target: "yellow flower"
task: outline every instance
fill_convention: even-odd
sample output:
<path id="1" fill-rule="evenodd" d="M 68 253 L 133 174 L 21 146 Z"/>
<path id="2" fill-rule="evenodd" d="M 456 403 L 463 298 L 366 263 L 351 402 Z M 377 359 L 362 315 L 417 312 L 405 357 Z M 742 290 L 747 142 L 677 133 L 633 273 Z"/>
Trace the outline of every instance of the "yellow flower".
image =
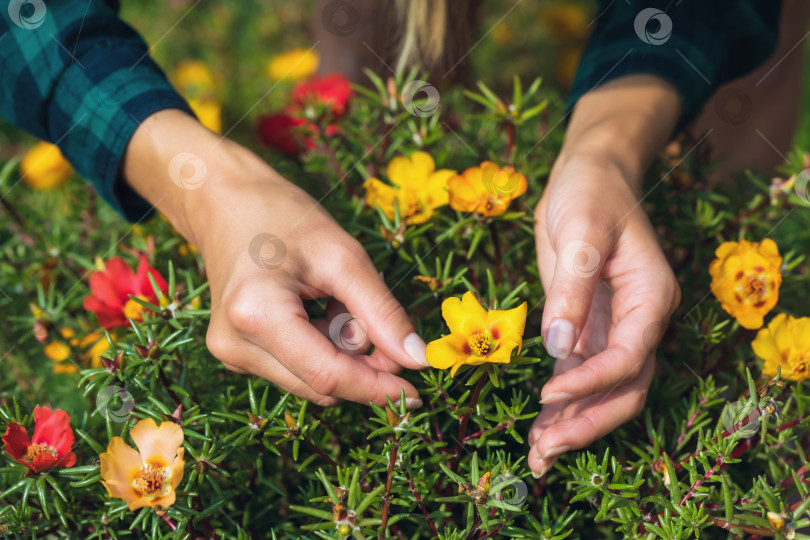
<path id="1" fill-rule="evenodd" d="M 33 189 L 40 191 L 51 191 L 61 186 L 73 173 L 73 169 L 70 163 L 64 158 L 56 145 L 42 141 L 36 144 L 25 154 L 20 164 L 20 172 L 23 182 Z"/>
<path id="2" fill-rule="evenodd" d="M 585 7 L 579 3 L 557 2 L 543 12 L 542 21 L 542 26 L 551 37 L 559 41 L 569 41 L 583 39 L 589 34 L 589 14 Z"/>
<path id="3" fill-rule="evenodd" d="M 179 63 L 175 70 L 173 79 L 176 86 L 183 95 L 195 98 L 209 94 L 213 91 L 215 86 L 214 79 L 208 67 L 204 62 L 197 60 L 184 60 Z"/>
<path id="4" fill-rule="evenodd" d="M 780 269 L 782 260 L 775 242 L 769 238 L 760 243 L 744 241 L 734 242 L 725 242 L 718 247 L 715 253 L 716 259 L 711 263 L 709 271 L 712 278 L 711 287 L 713 293 L 726 311 L 737 319 L 741 326 L 748 329 L 758 329 L 764 324 L 764 317 L 777 304 L 779 288 L 782 280 Z"/>
<path id="5" fill-rule="evenodd" d="M 319 56 L 314 50 L 300 49 L 293 49 L 275 56 L 268 62 L 266 69 L 267 75 L 273 80 L 279 80 L 283 79 L 292 80 L 299 80 L 307 77 L 312 74 L 317 70 L 319 62 Z"/>
<path id="6" fill-rule="evenodd" d="M 366 191 L 366 203 L 372 207 L 379 206 L 390 220 L 395 218 L 394 205 L 396 201 L 402 219 L 409 225 L 424 223 L 430 219 L 434 210 L 448 203 L 447 181 L 457 173 L 448 169 L 435 170 L 434 160 L 429 154 L 420 151 L 414 153 L 409 157 L 396 157 L 388 164 L 387 171 L 388 179 L 394 186 L 387 184 L 376 178 L 369 178 L 363 185 Z"/>
<path id="7" fill-rule="evenodd" d="M 527 188 L 527 181 L 524 175 L 517 173 L 511 166 L 500 168 L 494 163 L 486 161 L 477 166 L 469 168 L 460 175 L 456 175 L 448 181 L 449 195 L 449 205 L 456 210 L 466 212 L 473 212 L 486 216 L 498 216 L 505 213 L 511 201 L 524 193 Z"/>
<path id="8" fill-rule="evenodd" d="M 796 318 L 782 313 L 773 318 L 767 327 L 760 329 L 751 345 L 754 351 L 764 362 L 762 373 L 764 377 L 772 377 L 776 375 L 778 367 L 781 367 L 781 375 L 785 380 L 800 381 L 810 378 L 808 367 L 810 363 L 810 317 Z"/>
<path id="9" fill-rule="evenodd" d="M 175 491 L 182 478 L 184 463 L 183 433 L 180 426 L 170 421 L 165 421 L 158 427 L 152 419 L 147 418 L 138 422 L 130 432 L 132 439 L 138 447 L 138 451 L 134 450 L 120 437 L 113 437 L 108 446 L 106 452 L 100 455 L 100 470 L 104 485 L 107 489 L 110 496 L 123 499 L 131 511 L 148 506 L 154 508 L 167 508 L 175 502 Z"/>
<path id="10" fill-rule="evenodd" d="M 74 330 L 64 327 L 59 330 L 61 336 L 75 349 L 79 349 L 79 358 L 85 364 L 95 369 L 103 366 L 100 357 L 109 350 L 109 343 L 102 332 L 92 332 L 81 338 L 76 338 Z M 53 341 L 44 347 L 44 354 L 55 363 L 52 368 L 55 373 L 75 373 L 78 369 L 74 363 L 63 363 L 70 357 L 71 349 L 63 341 Z"/>
<path id="11" fill-rule="evenodd" d="M 188 98 L 189 105 L 203 126 L 216 133 L 222 134 L 221 104 L 217 101 L 213 99 L 206 99 Z"/>
<path id="12" fill-rule="evenodd" d="M 516 348 L 520 351 L 527 313 L 527 306 L 525 302 L 516 308 L 509 310 L 497 310 L 487 311 L 482 307 L 472 292 L 466 292 L 461 299 L 453 297 L 446 299 L 442 305 L 442 314 L 450 330 L 451 334 L 429 343 L 426 350 L 426 357 L 429 364 L 435 368 L 444 369 L 451 367 L 452 377 L 462 365 L 478 365 L 486 362 L 497 363 L 509 363 L 512 351 Z"/>

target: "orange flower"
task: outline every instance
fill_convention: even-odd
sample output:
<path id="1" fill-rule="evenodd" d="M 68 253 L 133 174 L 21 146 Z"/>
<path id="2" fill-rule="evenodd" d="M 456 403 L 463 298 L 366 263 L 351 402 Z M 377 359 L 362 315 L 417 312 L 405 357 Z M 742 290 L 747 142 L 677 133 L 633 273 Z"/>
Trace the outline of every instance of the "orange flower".
<path id="1" fill-rule="evenodd" d="M 451 334 L 429 343 L 426 350 L 426 359 L 431 366 L 441 369 L 451 368 L 452 377 L 462 365 L 478 365 L 486 362 L 497 363 L 509 363 L 512 351 L 516 348 L 520 351 L 527 313 L 527 306 L 525 302 L 516 308 L 509 310 L 485 310 L 472 292 L 466 292 L 461 299 L 453 297 L 446 299 L 442 305 L 442 315 L 450 329 Z"/>
<path id="2" fill-rule="evenodd" d="M 781 377 L 788 380 L 799 381 L 810 378 L 808 367 L 810 363 L 810 317 L 796 318 L 782 313 L 773 318 L 767 327 L 760 329 L 752 345 L 754 352 L 764 360 L 762 375 L 766 377 L 772 377 L 776 375 L 777 369 L 781 367 Z"/>
<path id="3" fill-rule="evenodd" d="M 395 202 L 401 217 L 408 225 L 421 224 L 429 220 L 434 210 L 448 203 L 447 180 L 456 175 L 455 171 L 447 169 L 435 170 L 435 163 L 432 157 L 425 152 L 417 151 L 409 157 L 400 156 L 392 159 L 387 166 L 388 179 L 393 185 L 387 184 L 376 178 L 368 178 L 363 185 L 366 191 L 366 203 L 373 208 L 379 206 L 389 219 L 393 220 L 395 215 Z"/>
<path id="4" fill-rule="evenodd" d="M 449 204 L 454 210 L 477 213 L 488 217 L 501 215 L 505 213 L 511 201 L 524 193 L 527 188 L 527 181 L 524 175 L 517 172 L 510 166 L 499 168 L 494 162 L 484 161 L 479 166 L 469 168 L 461 174 L 450 178 L 448 182 L 449 194 Z"/>
<path id="5" fill-rule="evenodd" d="M 725 242 L 718 247 L 715 253 L 717 258 L 710 265 L 709 272 L 712 277 L 711 290 L 726 311 L 737 319 L 741 326 L 748 329 L 757 329 L 763 325 L 765 315 L 773 309 L 777 301 L 782 278 L 780 270 L 782 260 L 775 242 L 769 238 L 760 243 L 744 241 L 734 242 Z"/>
<path id="6" fill-rule="evenodd" d="M 180 426 L 170 421 L 163 421 L 159 428 L 152 419 L 143 419 L 129 432 L 139 451 L 132 449 L 121 437 L 113 437 L 108 446 L 107 452 L 100 454 L 100 469 L 103 483 L 111 497 L 122 498 L 127 504 L 130 511 L 143 507 L 166 508 L 174 504 L 176 496 L 175 491 L 182 478 L 184 463 L 183 433 Z"/>

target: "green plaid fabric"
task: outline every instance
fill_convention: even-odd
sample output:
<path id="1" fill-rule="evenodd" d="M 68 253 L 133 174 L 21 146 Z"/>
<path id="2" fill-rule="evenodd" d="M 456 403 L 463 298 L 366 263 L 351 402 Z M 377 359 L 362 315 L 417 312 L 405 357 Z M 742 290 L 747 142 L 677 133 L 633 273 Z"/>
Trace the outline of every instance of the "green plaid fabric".
<path id="1" fill-rule="evenodd" d="M 119 4 L 112 0 L 53 0 L 46 3 L 41 0 L 6 0 L 0 8 L 0 116 L 42 139 L 55 143 L 81 176 L 92 182 L 105 200 L 131 221 L 138 221 L 150 215 L 150 205 L 136 194 L 120 177 L 121 160 L 128 142 L 139 123 L 158 110 L 176 108 L 192 113 L 185 100 L 174 90 L 162 71 L 149 56 L 148 47 L 141 37 L 117 16 Z"/>
<path id="2" fill-rule="evenodd" d="M 581 60 L 568 103 L 569 111 L 583 94 L 608 81 L 631 74 L 650 74 L 666 80 L 676 88 L 684 105 L 681 126 L 696 118 L 705 103 L 721 84 L 745 74 L 767 59 L 775 51 L 782 0 L 600 0 L 600 10 L 595 20 L 593 33 Z"/>

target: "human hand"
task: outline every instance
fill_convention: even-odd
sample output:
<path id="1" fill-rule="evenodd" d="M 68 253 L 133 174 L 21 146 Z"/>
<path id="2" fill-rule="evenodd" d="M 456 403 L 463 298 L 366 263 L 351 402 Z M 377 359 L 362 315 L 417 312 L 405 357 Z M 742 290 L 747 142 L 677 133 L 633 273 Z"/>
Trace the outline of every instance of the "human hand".
<path id="1" fill-rule="evenodd" d="M 212 297 L 211 319 L 206 340 L 211 351 L 229 370 L 261 376 L 296 395 L 328 407 L 342 400 L 385 405 L 387 395 L 397 402 L 403 387 L 409 408 L 422 405 L 415 387 L 396 375 L 404 367 L 415 369 L 426 367 L 424 342 L 417 335 L 402 306 L 391 294 L 361 245 L 346 233 L 314 199 L 283 178 L 253 153 L 202 128 L 194 119 L 175 109 L 155 113 L 137 130 L 127 150 L 124 169 L 126 179 L 144 198 L 153 203 L 200 252 L 204 260 Z M 302 300 L 334 297 L 327 307 L 325 320 L 309 320 Z M 369 355 L 372 344 L 377 349 Z"/>
<path id="2" fill-rule="evenodd" d="M 529 465 L 536 477 L 546 473 L 562 452 L 586 446 L 637 415 L 642 410 L 654 370 L 654 351 L 668 319 L 680 301 L 680 292 L 675 278 L 660 248 L 654 232 L 639 202 L 638 182 L 609 160 L 569 157 L 558 160 L 549 184 L 536 210 L 536 239 L 541 277 L 547 296 L 543 315 L 542 332 L 548 352 L 557 359 L 552 377 L 542 389 L 543 406 L 529 433 Z"/>

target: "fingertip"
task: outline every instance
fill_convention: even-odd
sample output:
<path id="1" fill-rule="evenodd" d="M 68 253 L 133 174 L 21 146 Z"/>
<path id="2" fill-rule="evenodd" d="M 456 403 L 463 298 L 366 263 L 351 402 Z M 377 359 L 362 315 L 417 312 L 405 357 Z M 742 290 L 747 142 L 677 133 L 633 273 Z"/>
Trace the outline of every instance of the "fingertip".
<path id="1" fill-rule="evenodd" d="M 426 344 L 419 335 L 412 331 L 403 341 L 403 347 L 408 355 L 409 355 L 418 366 L 417 370 L 431 366 L 426 359 Z"/>
<path id="2" fill-rule="evenodd" d="M 556 318 L 549 325 L 546 338 L 543 342 L 546 349 L 549 354 L 556 359 L 561 360 L 567 359 L 571 354 L 576 344 L 578 337 L 578 333 L 573 323 L 566 319 L 562 318 Z"/>

